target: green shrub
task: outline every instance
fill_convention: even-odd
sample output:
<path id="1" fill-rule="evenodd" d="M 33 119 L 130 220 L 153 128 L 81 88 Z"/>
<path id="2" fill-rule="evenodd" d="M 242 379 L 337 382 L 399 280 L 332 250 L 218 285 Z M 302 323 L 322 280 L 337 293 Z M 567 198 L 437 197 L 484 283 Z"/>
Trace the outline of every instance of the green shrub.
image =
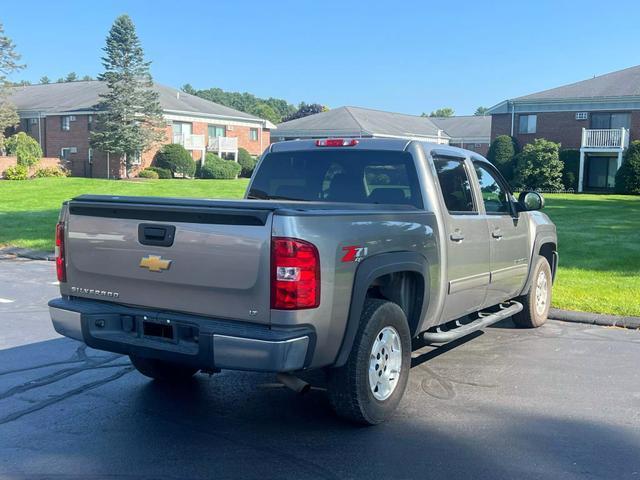
<path id="1" fill-rule="evenodd" d="M 640 141 L 633 141 L 625 153 L 623 162 L 615 177 L 615 193 L 640 195 Z"/>
<path id="2" fill-rule="evenodd" d="M 243 148 L 238 148 L 238 162 L 241 167 L 241 176 L 243 177 L 250 178 L 256 165 L 257 160 L 251 156 L 247 150 Z"/>
<path id="3" fill-rule="evenodd" d="M 507 135 L 498 135 L 493 141 L 490 146 L 487 154 L 487 158 L 502 174 L 508 181 L 512 181 L 514 176 L 514 160 L 517 150 L 515 140 L 511 137 Z"/>
<path id="4" fill-rule="evenodd" d="M 580 151 L 575 149 L 567 149 L 559 151 L 559 159 L 564 163 L 562 178 L 563 183 L 566 189 L 572 189 L 577 192 L 578 188 L 579 170 Z"/>
<path id="5" fill-rule="evenodd" d="M 68 177 L 68 172 L 59 167 L 44 167 L 36 170 L 33 176 L 36 178 L 59 177 Z"/>
<path id="6" fill-rule="evenodd" d="M 7 180 L 24 180 L 28 179 L 28 168 L 23 165 L 16 165 L 6 169 L 4 172 L 4 178 Z"/>
<path id="7" fill-rule="evenodd" d="M 155 171 L 150 169 L 146 169 L 139 172 L 138 175 L 139 178 L 153 179 L 157 179 L 159 178 L 159 174 Z"/>
<path id="8" fill-rule="evenodd" d="M 42 157 L 43 153 L 39 143 L 32 137 L 23 132 L 19 132 L 6 139 L 5 146 L 8 154 L 16 156 L 18 165 L 29 167 L 36 165 Z"/>
<path id="9" fill-rule="evenodd" d="M 239 163 L 232 160 L 224 160 L 212 153 L 207 153 L 204 166 L 200 167 L 200 177 L 206 179 L 235 179 L 240 173 L 242 168 Z"/>
<path id="10" fill-rule="evenodd" d="M 183 146 L 176 144 L 167 144 L 156 154 L 155 161 L 155 166 L 161 168 L 170 170 L 174 176 L 180 176 L 191 177 L 194 175 L 196 168 L 196 164 L 191 155 Z"/>
<path id="11" fill-rule="evenodd" d="M 515 182 L 518 187 L 533 189 L 558 190 L 565 189 L 562 182 L 563 164 L 559 157 L 559 152 L 560 144 L 552 142 L 542 138 L 538 138 L 531 143 L 527 144 L 519 154 L 515 156 L 516 163 Z"/>
<path id="12" fill-rule="evenodd" d="M 157 167 L 148 167 L 148 168 L 144 170 L 150 171 L 154 171 L 158 174 L 158 178 L 163 179 L 169 179 L 173 178 L 171 170 L 165 168 Z"/>

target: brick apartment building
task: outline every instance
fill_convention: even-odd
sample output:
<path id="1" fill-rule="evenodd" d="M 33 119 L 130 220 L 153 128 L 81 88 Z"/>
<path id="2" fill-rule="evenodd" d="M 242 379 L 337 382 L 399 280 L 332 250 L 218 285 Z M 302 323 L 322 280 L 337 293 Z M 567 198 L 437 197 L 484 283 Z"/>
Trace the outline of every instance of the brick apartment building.
<path id="1" fill-rule="evenodd" d="M 16 106 L 20 117 L 19 130 L 24 131 L 39 141 L 45 157 L 59 157 L 64 165 L 69 168 L 73 176 L 121 178 L 124 174 L 124 165 L 119 157 L 92 150 L 89 145 L 90 132 L 99 113 L 96 109 L 100 94 L 106 91 L 106 85 L 99 81 L 80 81 L 74 82 L 14 87 L 8 100 Z M 222 155 L 237 158 L 238 148 L 243 148 L 253 155 L 259 155 L 270 143 L 270 130 L 276 127 L 269 121 L 206 100 L 163 85 L 155 84 L 154 88 L 159 94 L 159 99 L 167 123 L 165 129 L 165 141 L 157 147 L 142 153 L 134 160 L 134 171 L 150 166 L 157 151 L 162 144 L 179 143 L 192 153 L 193 158 L 199 160 L 206 151 L 213 151 Z"/>
<path id="2" fill-rule="evenodd" d="M 640 139 L 640 65 L 575 83 L 504 101 L 489 109 L 488 113 L 492 116 L 491 139 L 503 134 L 513 136 L 521 147 L 538 137 L 561 143 L 563 149 L 575 149 L 580 151 L 578 191 L 607 191 L 614 187 L 616 173 L 622 162 L 622 156 L 630 141 Z"/>

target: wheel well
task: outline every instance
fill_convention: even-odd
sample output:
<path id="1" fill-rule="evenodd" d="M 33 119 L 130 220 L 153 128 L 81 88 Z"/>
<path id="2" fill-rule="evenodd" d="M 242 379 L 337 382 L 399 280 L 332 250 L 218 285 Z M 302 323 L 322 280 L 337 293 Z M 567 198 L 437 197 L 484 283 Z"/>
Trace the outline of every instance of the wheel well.
<path id="1" fill-rule="evenodd" d="M 420 320 L 423 305 L 425 283 L 423 276 L 416 272 L 408 271 L 402 271 L 388 274 L 376 278 L 369 287 L 366 296 L 369 298 L 376 298 L 388 300 L 398 304 L 405 314 L 407 318 L 412 336 L 416 335 Z"/>
<path id="2" fill-rule="evenodd" d="M 539 255 L 545 257 L 548 262 L 552 270 L 552 274 L 555 278 L 555 270 L 556 266 L 553 257 L 555 251 L 557 247 L 555 243 L 546 243 L 541 246 L 539 251 Z"/>

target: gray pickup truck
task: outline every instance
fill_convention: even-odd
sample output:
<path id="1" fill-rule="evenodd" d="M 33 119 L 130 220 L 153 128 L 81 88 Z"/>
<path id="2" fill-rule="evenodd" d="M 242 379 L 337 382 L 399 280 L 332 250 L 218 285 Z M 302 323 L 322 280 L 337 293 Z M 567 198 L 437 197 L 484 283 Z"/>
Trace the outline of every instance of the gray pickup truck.
<path id="1" fill-rule="evenodd" d="M 393 412 L 405 391 L 411 363 L 411 347 L 414 337 L 433 344 L 449 342 L 510 316 L 521 327 L 538 327 L 546 321 L 558 256 L 555 225 L 540 211 L 544 201 L 538 193 L 524 191 L 517 202 L 499 172 L 485 159 L 473 152 L 441 145 L 395 139 L 328 139 L 275 143 L 263 154 L 242 201 L 82 195 L 64 204 L 57 227 L 57 272 L 62 296 L 49 302 L 52 323 L 58 332 L 97 349 L 129 355 L 134 366 L 145 375 L 163 381 L 181 381 L 201 370 L 210 374 L 225 369 L 277 372 L 284 384 L 301 390 L 306 385 L 293 373 L 309 369 L 326 369 L 329 400 L 339 415 L 364 424 L 379 424 Z"/>

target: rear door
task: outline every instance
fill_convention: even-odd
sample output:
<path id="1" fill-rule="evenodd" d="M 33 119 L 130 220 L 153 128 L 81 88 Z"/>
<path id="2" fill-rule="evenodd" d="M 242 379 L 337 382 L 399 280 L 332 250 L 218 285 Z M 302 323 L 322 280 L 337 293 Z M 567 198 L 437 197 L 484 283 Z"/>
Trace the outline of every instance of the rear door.
<path id="1" fill-rule="evenodd" d="M 199 201 L 194 206 L 178 199 L 174 205 L 168 199 L 161 199 L 164 204 L 136 203 L 131 203 L 119 201 L 72 201 L 69 205 L 69 216 L 67 228 L 67 248 L 68 256 L 66 294 L 82 297 L 156 309 L 186 312 L 215 317 L 266 323 L 270 322 L 270 248 L 272 211 L 247 208 L 223 208 L 218 201 Z"/>
<path id="2" fill-rule="evenodd" d="M 434 155 L 433 159 L 439 182 L 443 203 L 446 233 L 447 271 L 447 294 L 442 319 L 449 320 L 460 317 L 480 309 L 484 302 L 490 277 L 490 250 L 486 217 L 480 214 L 476 198 L 473 193 L 468 161 L 462 157 Z"/>
<path id="3" fill-rule="evenodd" d="M 528 225 L 524 219 L 520 219 L 516 211 L 512 195 L 506 182 L 493 166 L 486 161 L 474 160 L 473 162 L 476 179 L 478 183 L 489 229 L 491 277 L 487 292 L 485 306 L 491 306 L 512 298 L 519 293 L 523 286 L 528 272 L 529 252 Z"/>

